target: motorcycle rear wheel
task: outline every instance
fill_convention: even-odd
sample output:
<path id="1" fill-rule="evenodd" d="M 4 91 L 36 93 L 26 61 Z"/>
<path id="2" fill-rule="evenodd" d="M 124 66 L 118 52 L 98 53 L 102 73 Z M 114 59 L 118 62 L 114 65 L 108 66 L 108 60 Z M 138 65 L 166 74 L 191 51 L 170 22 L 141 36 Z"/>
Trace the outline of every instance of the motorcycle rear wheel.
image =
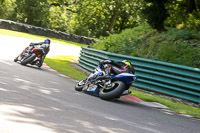
<path id="1" fill-rule="evenodd" d="M 119 98 L 123 92 L 125 88 L 125 84 L 123 82 L 119 81 L 116 81 L 112 83 L 112 87 L 108 88 L 102 88 L 99 93 L 99 97 L 104 100 L 111 100 L 115 98 Z"/>
<path id="2" fill-rule="evenodd" d="M 25 65 L 31 62 L 36 58 L 36 54 L 32 54 L 31 56 L 27 57 L 28 58 L 24 57 L 27 58 L 22 61 L 21 62 L 22 65 Z"/>

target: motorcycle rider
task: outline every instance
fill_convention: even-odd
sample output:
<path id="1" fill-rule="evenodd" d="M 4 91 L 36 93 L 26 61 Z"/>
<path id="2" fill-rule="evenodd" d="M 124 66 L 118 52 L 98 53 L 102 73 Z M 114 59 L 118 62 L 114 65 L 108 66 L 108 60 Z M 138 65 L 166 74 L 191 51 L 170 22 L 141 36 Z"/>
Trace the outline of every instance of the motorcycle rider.
<path id="1" fill-rule="evenodd" d="M 134 66 L 131 64 L 132 63 L 126 60 L 124 60 L 120 62 L 118 62 L 110 60 L 103 60 L 105 61 L 100 61 L 99 64 L 101 67 L 105 69 L 105 73 L 106 73 L 105 77 L 109 77 L 108 76 L 110 77 L 111 74 L 118 75 L 116 74 L 125 73 L 129 73 L 133 74 L 135 73 L 134 70 Z"/>
<path id="2" fill-rule="evenodd" d="M 50 43 L 51 43 L 50 39 L 45 39 L 44 42 L 34 43 L 30 43 L 30 46 L 39 45 L 41 45 L 41 47 L 36 49 L 39 51 L 42 51 L 43 55 L 42 53 L 42 57 L 41 55 L 38 60 L 36 60 L 30 64 L 33 65 L 38 65 L 36 66 L 41 67 L 46 56 L 50 50 Z M 13 60 L 16 61 L 14 62 L 18 61 L 18 57 L 21 56 L 21 55 L 23 52 Z"/>

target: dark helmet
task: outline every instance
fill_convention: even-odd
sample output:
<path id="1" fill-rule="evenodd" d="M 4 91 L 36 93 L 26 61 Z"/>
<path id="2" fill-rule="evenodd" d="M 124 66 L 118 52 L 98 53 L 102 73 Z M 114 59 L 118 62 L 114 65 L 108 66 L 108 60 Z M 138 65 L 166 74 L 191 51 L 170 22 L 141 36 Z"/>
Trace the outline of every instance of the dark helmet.
<path id="1" fill-rule="evenodd" d="M 44 42 L 47 44 L 50 44 L 51 41 L 48 39 L 47 38 Z"/>
<path id="2" fill-rule="evenodd" d="M 129 66 L 131 73 L 134 74 L 135 73 L 134 66 L 130 63 L 132 62 L 126 61 L 128 60 L 123 60 L 122 62 Z"/>

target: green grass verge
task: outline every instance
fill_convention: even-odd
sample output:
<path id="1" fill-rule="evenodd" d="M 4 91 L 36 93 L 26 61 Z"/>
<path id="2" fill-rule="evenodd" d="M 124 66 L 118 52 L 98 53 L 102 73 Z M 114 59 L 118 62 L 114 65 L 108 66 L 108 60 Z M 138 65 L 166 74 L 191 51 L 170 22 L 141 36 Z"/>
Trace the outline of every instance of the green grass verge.
<path id="1" fill-rule="evenodd" d="M 173 111 L 179 113 L 190 115 L 195 117 L 200 118 L 200 108 L 195 107 L 187 105 L 177 102 L 170 100 L 157 96 L 149 94 L 139 91 L 132 89 L 132 93 L 131 95 L 138 97 L 144 101 L 153 102 L 157 102 L 162 104 L 168 107 L 168 109 Z"/>
<path id="2" fill-rule="evenodd" d="M 69 65 L 71 62 L 75 62 L 73 61 L 78 59 L 78 57 L 70 56 L 51 56 L 50 58 L 46 57 L 45 59 L 45 63 L 53 69 L 60 73 L 61 73 L 74 79 L 79 80 L 86 78 L 86 74 L 85 76 L 82 72 L 78 71 L 73 67 Z"/>
<path id="3" fill-rule="evenodd" d="M 43 36 L 35 35 L 27 33 L 14 31 L 2 29 L 0 29 L 0 34 L 5 35 L 20 37 L 25 38 L 33 39 L 37 40 L 44 41 L 47 37 Z M 82 46 L 86 46 L 86 45 L 73 42 L 62 40 L 54 38 L 52 38 L 48 37 L 51 41 L 51 42 L 56 43 L 64 44 L 65 45 L 69 45 L 81 47 Z"/>
<path id="4" fill-rule="evenodd" d="M 168 107 L 168 109 L 174 111 L 178 113 L 181 113 L 189 115 L 200 118 L 200 109 L 196 107 L 191 106 L 176 102 L 167 99 L 152 95 L 142 92 L 136 90 L 132 90 L 132 94 L 130 95 L 133 95 L 145 101 L 153 102 L 157 102 L 162 104 Z M 73 79 L 80 80 L 86 77 L 82 72 L 80 72 L 74 68 L 75 67 L 69 65 L 70 62 L 74 61 L 74 59 L 78 59 L 77 57 L 65 56 L 52 56 L 54 57 L 46 58 L 45 61 L 49 67 L 50 66 L 52 69 L 56 70 L 61 73 L 73 78 Z"/>

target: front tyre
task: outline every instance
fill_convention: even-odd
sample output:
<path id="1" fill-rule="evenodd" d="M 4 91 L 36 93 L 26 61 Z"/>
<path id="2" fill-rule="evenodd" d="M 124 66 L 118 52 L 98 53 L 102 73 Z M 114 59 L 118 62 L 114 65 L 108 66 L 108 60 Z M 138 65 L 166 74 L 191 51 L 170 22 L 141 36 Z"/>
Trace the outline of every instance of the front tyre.
<path id="1" fill-rule="evenodd" d="M 21 62 L 22 65 L 25 65 L 31 62 L 36 58 L 36 54 L 32 54 L 32 55 L 28 57 L 22 61 Z"/>
<path id="2" fill-rule="evenodd" d="M 17 56 L 14 60 L 14 62 L 17 62 L 18 61 L 18 57 L 20 56 Z"/>
<path id="3" fill-rule="evenodd" d="M 85 83 L 85 80 L 87 79 L 84 79 L 80 81 L 75 85 L 75 90 L 78 91 L 82 91 L 83 87 Z"/>
<path id="4" fill-rule="evenodd" d="M 119 81 L 116 81 L 112 83 L 112 87 L 108 88 L 102 88 L 99 93 L 99 97 L 104 100 L 111 100 L 115 98 L 120 97 L 123 92 L 125 88 L 125 84 L 123 82 Z"/>

